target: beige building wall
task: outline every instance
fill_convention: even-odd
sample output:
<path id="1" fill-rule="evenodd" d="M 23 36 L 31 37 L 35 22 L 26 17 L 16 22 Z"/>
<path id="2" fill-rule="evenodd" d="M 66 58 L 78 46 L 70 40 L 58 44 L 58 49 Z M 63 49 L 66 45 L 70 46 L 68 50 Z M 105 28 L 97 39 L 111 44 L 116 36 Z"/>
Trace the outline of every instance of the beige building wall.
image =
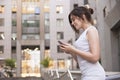
<path id="1" fill-rule="evenodd" d="M 50 0 L 50 52 L 51 56 L 54 60 L 63 59 L 67 59 L 71 56 L 70 55 L 63 53 L 58 53 L 57 50 L 57 46 L 59 45 L 57 37 L 57 32 L 63 32 L 64 38 L 62 39 L 61 40 L 65 42 L 68 42 L 70 39 L 73 43 L 74 42 L 75 36 L 75 35 L 69 24 L 68 15 L 71 9 L 70 7 L 74 5 L 69 2 L 73 0 L 63 0 L 65 1 L 59 0 Z M 63 13 L 57 14 L 56 11 L 56 6 L 58 5 L 62 5 L 63 7 Z M 63 19 L 63 26 L 57 26 L 56 20 L 58 19 L 56 18 L 59 18 Z"/>
<path id="2" fill-rule="evenodd" d="M 111 29 L 117 24 L 120 19 L 120 14 L 119 16 L 120 10 L 120 9 L 118 5 L 120 4 L 120 1 L 114 0 L 102 0 L 100 1 L 96 0 L 97 14 L 96 12 L 97 16 L 97 23 L 100 35 L 101 49 L 101 60 L 102 64 L 106 71 L 119 71 L 120 69 L 120 62 L 119 58 L 120 58 L 119 54 L 119 50 L 118 45 L 119 47 L 118 43 L 119 45 L 118 41 L 119 41 L 116 36 L 117 36 L 118 32 L 116 35 Z"/>
<path id="3" fill-rule="evenodd" d="M 2 32 L 4 37 L 4 39 L 2 40 L 0 40 L 0 46 L 3 46 L 3 50 L 4 49 L 2 54 L 0 54 L 0 58 L 6 58 L 4 59 L 9 58 L 11 58 L 11 0 L 2 0 L 1 2 L 0 0 L 0 5 L 3 5 L 4 7 L 4 12 L 2 13 L 0 13 L 0 18 L 3 19 L 4 19 L 3 22 L 4 23 L 3 26 L 0 26 L 0 32 Z"/>

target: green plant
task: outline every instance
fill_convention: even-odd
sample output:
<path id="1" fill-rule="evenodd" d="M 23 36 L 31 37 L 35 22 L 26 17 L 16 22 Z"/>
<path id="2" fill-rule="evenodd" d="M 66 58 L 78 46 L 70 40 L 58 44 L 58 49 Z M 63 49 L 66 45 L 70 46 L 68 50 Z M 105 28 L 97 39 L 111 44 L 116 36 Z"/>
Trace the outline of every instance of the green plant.
<path id="1" fill-rule="evenodd" d="M 13 59 L 6 59 L 5 61 L 6 69 L 6 73 L 7 73 L 9 77 L 13 77 L 13 75 L 12 71 L 15 67 L 15 60 Z"/>
<path id="2" fill-rule="evenodd" d="M 48 68 L 51 60 L 53 60 L 49 57 L 44 58 L 41 62 L 41 64 L 44 66 L 42 67 Z"/>

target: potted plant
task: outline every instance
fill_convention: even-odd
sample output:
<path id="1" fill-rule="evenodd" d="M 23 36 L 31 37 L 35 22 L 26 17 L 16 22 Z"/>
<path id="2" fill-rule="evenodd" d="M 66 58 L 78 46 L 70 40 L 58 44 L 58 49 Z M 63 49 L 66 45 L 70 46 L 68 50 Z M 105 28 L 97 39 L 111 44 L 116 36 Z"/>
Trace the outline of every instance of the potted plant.
<path id="1" fill-rule="evenodd" d="M 44 58 L 41 62 L 41 64 L 42 64 L 44 68 L 48 68 L 51 60 L 53 60 L 49 57 Z"/>

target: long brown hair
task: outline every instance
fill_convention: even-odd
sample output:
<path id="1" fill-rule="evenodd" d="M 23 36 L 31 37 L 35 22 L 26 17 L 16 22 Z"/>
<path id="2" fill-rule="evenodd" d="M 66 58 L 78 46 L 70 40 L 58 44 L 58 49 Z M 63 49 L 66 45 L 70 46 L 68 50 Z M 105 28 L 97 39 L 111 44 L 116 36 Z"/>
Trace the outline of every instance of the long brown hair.
<path id="1" fill-rule="evenodd" d="M 93 20 L 91 14 L 95 13 L 94 12 L 92 8 L 89 8 L 81 6 L 79 7 L 77 7 L 72 10 L 68 16 L 69 22 L 71 26 L 76 33 L 79 33 L 79 29 L 78 31 L 72 24 L 72 21 L 70 17 L 72 16 L 70 15 L 76 16 L 82 19 L 83 20 L 84 20 L 83 16 L 84 14 L 88 22 L 91 22 L 89 23 L 93 24 Z"/>

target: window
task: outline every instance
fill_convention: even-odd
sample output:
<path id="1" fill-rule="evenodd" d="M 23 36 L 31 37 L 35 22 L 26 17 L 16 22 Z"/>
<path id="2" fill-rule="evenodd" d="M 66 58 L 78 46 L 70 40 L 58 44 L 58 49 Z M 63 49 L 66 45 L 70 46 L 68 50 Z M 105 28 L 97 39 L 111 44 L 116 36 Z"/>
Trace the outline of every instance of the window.
<path id="1" fill-rule="evenodd" d="M 17 34 L 16 33 L 12 33 L 12 40 L 16 40 L 17 38 Z"/>
<path id="2" fill-rule="evenodd" d="M 63 53 L 63 52 L 60 48 L 58 44 L 57 49 L 58 54 L 59 53 Z"/>
<path id="3" fill-rule="evenodd" d="M 56 18 L 56 26 L 62 27 L 64 23 L 63 19 L 62 18 L 58 18 L 57 20 Z"/>
<path id="4" fill-rule="evenodd" d="M 4 5 L 0 5 L 0 13 L 4 13 Z"/>
<path id="5" fill-rule="evenodd" d="M 64 39 L 64 33 L 62 32 L 57 32 L 57 39 L 59 40 L 60 39 Z"/>
<path id="6" fill-rule="evenodd" d="M 45 26 L 49 26 L 50 24 L 50 23 L 49 19 L 45 19 Z"/>
<path id="7" fill-rule="evenodd" d="M 45 39 L 50 39 L 50 34 L 49 33 L 45 33 Z"/>
<path id="8" fill-rule="evenodd" d="M 106 5 L 105 8 L 103 10 L 103 15 L 105 18 L 106 14 Z"/>
<path id="9" fill-rule="evenodd" d="M 0 32 L 0 40 L 3 40 L 5 37 L 3 32 Z"/>
<path id="10" fill-rule="evenodd" d="M 12 26 L 16 27 L 17 25 L 17 14 L 15 13 L 13 14 L 12 12 Z"/>
<path id="11" fill-rule="evenodd" d="M 63 6 L 61 5 L 57 5 L 56 8 L 56 13 L 59 13 L 57 14 L 62 13 L 63 13 Z"/>
<path id="12" fill-rule="evenodd" d="M 0 54 L 3 54 L 4 52 L 4 46 L 0 46 Z"/>
<path id="13" fill-rule="evenodd" d="M 65 60 L 63 59 L 58 59 L 58 68 L 61 69 L 65 69 Z"/>
<path id="14" fill-rule="evenodd" d="M 16 47 L 12 47 L 12 52 L 13 54 L 16 53 Z"/>
<path id="15" fill-rule="evenodd" d="M 23 34 L 22 37 L 23 40 L 32 40 L 39 39 L 39 34 Z"/>
<path id="16" fill-rule="evenodd" d="M 4 26 L 4 19 L 2 18 L 0 18 L 0 26 Z"/>
<path id="17" fill-rule="evenodd" d="M 39 15 L 29 14 L 23 14 L 22 17 L 22 26 L 25 27 L 39 27 L 40 23 L 39 25 L 40 20 L 39 19 Z"/>
<path id="18" fill-rule="evenodd" d="M 84 5 L 88 4 L 88 0 L 84 0 Z"/>

